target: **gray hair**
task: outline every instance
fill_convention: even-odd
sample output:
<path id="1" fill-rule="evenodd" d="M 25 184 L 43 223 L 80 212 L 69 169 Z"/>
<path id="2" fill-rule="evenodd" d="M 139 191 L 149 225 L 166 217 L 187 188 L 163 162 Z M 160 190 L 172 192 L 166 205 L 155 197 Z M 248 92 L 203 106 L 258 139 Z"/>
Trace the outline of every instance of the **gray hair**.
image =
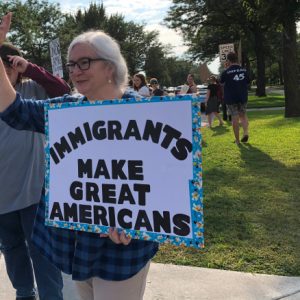
<path id="1" fill-rule="evenodd" d="M 70 52 L 75 45 L 80 43 L 89 44 L 96 51 L 97 55 L 111 63 L 114 68 L 113 76 L 113 80 L 117 86 L 124 90 L 126 89 L 128 78 L 128 71 L 126 63 L 124 58 L 121 53 L 119 45 L 114 39 L 102 31 L 98 30 L 96 31 L 89 31 L 81 34 L 73 39 L 68 49 L 68 53 L 67 57 L 69 58 Z"/>

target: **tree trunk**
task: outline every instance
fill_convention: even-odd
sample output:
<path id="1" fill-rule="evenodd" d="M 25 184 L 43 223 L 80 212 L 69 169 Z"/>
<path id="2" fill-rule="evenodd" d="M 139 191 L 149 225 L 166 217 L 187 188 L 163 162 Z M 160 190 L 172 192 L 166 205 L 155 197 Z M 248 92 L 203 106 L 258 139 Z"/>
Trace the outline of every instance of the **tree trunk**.
<path id="1" fill-rule="evenodd" d="M 291 12 L 290 16 L 285 18 L 283 22 L 283 70 L 284 80 L 285 102 L 285 117 L 300 117 L 300 101 L 299 97 L 300 95 L 298 83 L 298 76 L 297 59 L 296 26 L 295 16 Z"/>
<path id="2" fill-rule="evenodd" d="M 251 91 L 252 82 L 253 76 L 252 72 L 251 67 L 250 61 L 248 55 L 244 52 L 242 52 L 242 65 L 247 71 L 249 75 L 250 80 L 250 84 L 248 86 L 248 90 Z"/>
<path id="3" fill-rule="evenodd" d="M 282 62 L 280 61 L 278 61 L 279 78 L 279 84 L 282 85 L 283 85 L 284 81 L 283 80 L 283 75 L 282 66 Z"/>
<path id="4" fill-rule="evenodd" d="M 265 55 L 264 44 L 265 46 L 263 34 L 260 28 L 256 28 L 253 33 L 254 33 L 255 41 L 255 50 L 257 62 L 257 81 L 256 79 L 257 85 L 256 92 L 256 96 L 261 97 L 262 97 L 266 96 L 266 92 L 265 87 L 266 89 L 265 68 Z"/>

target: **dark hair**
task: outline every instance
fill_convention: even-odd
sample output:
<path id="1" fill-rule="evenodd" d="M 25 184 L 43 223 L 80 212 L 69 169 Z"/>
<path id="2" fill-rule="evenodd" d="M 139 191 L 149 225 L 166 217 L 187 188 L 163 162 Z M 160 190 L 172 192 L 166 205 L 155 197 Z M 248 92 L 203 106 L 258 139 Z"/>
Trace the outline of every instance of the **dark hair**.
<path id="1" fill-rule="evenodd" d="M 13 45 L 8 43 L 3 43 L 1 47 L 0 48 L 0 56 L 4 62 L 11 64 L 10 63 L 8 56 L 8 55 L 12 55 L 23 56 L 20 50 L 21 49 L 19 49 Z"/>
<path id="2" fill-rule="evenodd" d="M 4 63 L 8 64 L 10 67 L 11 63 L 9 60 L 8 55 L 19 56 L 23 57 L 23 56 L 20 49 L 9 43 L 3 43 L 0 48 L 0 56 Z M 20 73 L 18 73 L 18 77 L 17 78 L 16 83 L 20 83 L 22 79 L 22 74 Z"/>
<path id="3" fill-rule="evenodd" d="M 236 63 L 238 61 L 238 57 L 237 57 L 236 53 L 232 52 L 229 52 L 227 55 L 227 60 L 232 63 Z"/>
<path id="4" fill-rule="evenodd" d="M 151 78 L 150 80 L 150 84 L 158 84 L 158 80 L 155 78 Z"/>
<path id="5" fill-rule="evenodd" d="M 217 77 L 214 75 L 210 75 L 209 79 L 215 82 L 217 82 Z"/>
<path id="6" fill-rule="evenodd" d="M 144 75 L 140 73 L 136 74 L 135 73 L 134 77 L 137 77 L 141 79 L 141 85 L 140 87 L 136 87 L 134 83 L 133 85 L 133 87 L 135 90 L 139 90 L 142 86 L 146 86 L 147 84 L 146 79 Z"/>

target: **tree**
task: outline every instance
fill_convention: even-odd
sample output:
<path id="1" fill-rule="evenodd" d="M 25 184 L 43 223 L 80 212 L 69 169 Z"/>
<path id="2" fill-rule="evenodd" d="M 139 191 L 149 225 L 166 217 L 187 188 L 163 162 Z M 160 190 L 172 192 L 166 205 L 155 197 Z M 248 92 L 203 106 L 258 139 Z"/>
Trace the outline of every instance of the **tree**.
<path id="1" fill-rule="evenodd" d="M 176 86 L 184 84 L 186 81 L 187 75 L 192 72 L 193 65 L 192 63 L 188 61 L 183 59 L 179 59 L 175 57 L 168 57 L 166 60 L 166 68 L 168 72 L 170 78 L 170 82 L 168 83 L 164 83 L 167 85 L 171 85 Z"/>
<path id="2" fill-rule="evenodd" d="M 283 27 L 283 67 L 284 79 L 285 101 L 285 117 L 300 117 L 300 101 L 299 78 L 300 74 L 297 56 L 297 43 L 296 20 L 299 20 L 300 16 L 300 6 L 299 1 L 295 0 L 287 0 L 279 4 L 281 5 L 276 7 L 279 11 L 280 20 Z"/>
<path id="3" fill-rule="evenodd" d="M 11 1 L 0 4 L 0 13 L 3 14 L 9 11 L 13 11 L 13 20 L 9 36 L 9 40 L 26 54 L 26 58 L 35 63 L 41 65 L 50 70 L 50 63 L 49 42 L 57 37 L 56 31 L 57 33 L 64 22 L 64 15 L 61 13 L 59 4 L 50 4 L 46 1 L 28 0 L 23 3 L 19 0 L 11 0 Z"/>
<path id="4" fill-rule="evenodd" d="M 190 42 L 190 48 L 193 53 L 197 50 L 203 50 L 206 46 L 210 49 L 201 55 L 203 57 L 208 54 L 207 58 L 211 58 L 212 54 L 212 46 L 215 50 L 214 54 L 216 54 L 218 44 L 232 42 L 236 43 L 244 37 L 253 38 L 255 52 L 257 64 L 256 68 L 257 72 L 257 90 L 256 92 L 258 96 L 265 96 L 265 48 L 266 44 L 265 34 L 270 28 L 270 24 L 266 24 L 262 14 L 260 13 L 261 7 L 260 1 L 256 0 L 239 0 L 235 1 L 227 0 L 222 1 L 212 0 L 185 0 L 181 1 L 177 0 L 173 0 L 174 5 L 172 6 L 166 19 L 165 19 L 170 27 L 180 29 L 184 35 L 186 41 Z M 247 44 L 246 39 L 243 39 L 243 45 Z M 213 33 L 217 31 L 218 35 Z M 195 46 L 199 43 L 199 47 Z"/>
<path id="5" fill-rule="evenodd" d="M 120 45 L 121 51 L 127 63 L 130 75 L 133 74 L 144 69 L 146 56 L 151 46 L 159 45 L 156 31 L 146 32 L 144 26 L 135 23 L 131 21 L 127 22 L 123 16 L 119 14 L 114 14 L 110 16 L 107 16 L 105 8 L 103 4 L 91 3 L 89 7 L 82 11 L 80 8 L 74 15 L 68 15 L 68 17 L 71 21 L 72 26 L 76 28 L 77 33 L 89 30 L 103 30 L 114 38 Z M 66 30 L 64 30 L 64 34 L 70 29 L 69 24 L 65 23 Z"/>
<path id="6" fill-rule="evenodd" d="M 228 33 L 235 32 L 244 36 L 243 43 L 247 42 L 247 39 L 253 39 L 254 48 L 257 64 L 256 63 L 257 83 L 257 95 L 262 96 L 265 94 L 265 68 L 266 56 L 271 57 L 275 57 L 274 51 L 270 56 L 271 51 L 282 47 L 278 47 L 278 39 L 269 39 L 272 32 L 281 32 L 283 36 L 282 42 L 283 46 L 282 51 L 277 51 L 277 57 L 279 74 L 283 65 L 283 70 L 286 99 L 286 116 L 291 116 L 300 115 L 299 100 L 299 70 L 298 66 L 296 36 L 296 23 L 300 18 L 300 1 L 296 0 L 279 1 L 277 0 L 241 0 L 233 1 L 227 0 L 223 1 L 211 0 L 173 0 L 173 5 L 166 20 L 170 27 L 179 29 L 183 32 L 186 41 L 190 41 L 190 48 L 193 52 L 203 50 L 205 46 L 205 40 L 214 40 L 215 36 L 210 34 L 210 29 L 217 29 L 219 32 L 219 27 L 223 27 Z M 203 52 L 200 55 L 208 57 L 211 55 L 211 47 L 207 47 L 210 48 L 207 53 Z M 282 59 L 278 59 L 278 55 L 282 55 Z M 251 52 L 251 43 L 248 48 Z M 224 35 L 221 33 L 221 40 Z"/>
<path id="7" fill-rule="evenodd" d="M 154 77 L 158 79 L 161 85 L 170 85 L 171 83 L 171 74 L 169 74 L 167 64 L 167 55 L 169 54 L 169 50 L 168 47 L 165 47 L 159 44 L 158 44 L 149 48 L 149 49 L 146 54 L 145 65 L 144 69 L 148 78 Z"/>
<path id="8" fill-rule="evenodd" d="M 264 8 L 265 18 L 269 18 L 281 32 L 282 34 L 282 59 L 285 95 L 285 117 L 293 117 L 300 116 L 300 102 L 299 79 L 300 74 L 299 71 L 299 57 L 297 57 L 297 38 L 296 23 L 300 18 L 300 2 L 296 0 L 276 1 L 278 0 L 262 0 L 262 4 Z"/>
<path id="9" fill-rule="evenodd" d="M 107 18 L 105 10 L 105 9 L 102 2 L 102 4 L 90 3 L 89 7 L 83 11 L 81 9 L 77 10 L 76 15 L 75 13 L 75 18 L 79 31 L 82 32 L 93 29 L 104 29 Z"/>

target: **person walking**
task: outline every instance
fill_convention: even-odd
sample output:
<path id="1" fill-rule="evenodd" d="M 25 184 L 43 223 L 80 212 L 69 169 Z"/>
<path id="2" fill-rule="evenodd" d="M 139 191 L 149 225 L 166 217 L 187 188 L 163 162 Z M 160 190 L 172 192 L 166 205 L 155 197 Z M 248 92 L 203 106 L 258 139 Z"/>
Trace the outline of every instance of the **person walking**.
<path id="1" fill-rule="evenodd" d="M 227 106 L 232 119 L 232 125 L 235 138 L 235 142 L 238 146 L 240 142 L 247 143 L 249 138 L 248 127 L 248 120 L 246 112 L 247 103 L 248 99 L 248 85 L 250 82 L 248 74 L 245 68 L 241 67 L 238 63 L 238 58 L 236 53 L 231 52 L 227 54 L 227 62 L 228 66 L 226 70 L 225 69 L 221 75 L 220 81 L 224 86 L 224 101 Z M 243 136 L 240 141 L 239 127 L 239 121 L 243 129 Z"/>
<path id="2" fill-rule="evenodd" d="M 220 104 L 218 96 L 218 91 L 219 87 L 217 83 L 217 80 L 215 76 L 211 75 L 209 78 L 209 84 L 207 90 L 206 99 L 205 101 L 207 105 L 206 109 L 206 113 L 208 118 L 208 125 L 211 129 L 214 116 L 216 116 L 219 121 L 220 126 L 224 124 L 220 115 L 219 114 L 219 106 Z"/>
<path id="3" fill-rule="evenodd" d="M 41 253 L 62 271 L 72 276 L 81 299 L 86 300 L 118 299 L 129 300 L 142 300 L 151 258 L 158 252 L 158 243 L 150 241 L 132 239 L 116 229 L 110 228 L 109 235 L 84 232 L 45 226 L 45 201 L 43 192 L 39 205 L 33 231 L 32 240 Z M 128 80 L 126 63 L 120 51 L 119 46 L 116 41 L 102 31 L 88 31 L 74 38 L 68 49 L 66 68 L 75 87 L 82 96 L 80 98 L 66 95 L 60 98 L 48 99 L 46 103 L 77 102 L 83 102 L 110 99 L 118 99 L 123 97 Z M 1 58 L 0 61 L 0 116 L 3 121 L 18 130 L 26 130 L 45 133 L 44 106 L 45 102 L 22 99 L 21 95 L 16 94 L 6 76 Z M 2 36 L 6 36 L 9 29 L 12 15 L 8 13 L 2 20 L 1 26 L 3 30 Z"/>

